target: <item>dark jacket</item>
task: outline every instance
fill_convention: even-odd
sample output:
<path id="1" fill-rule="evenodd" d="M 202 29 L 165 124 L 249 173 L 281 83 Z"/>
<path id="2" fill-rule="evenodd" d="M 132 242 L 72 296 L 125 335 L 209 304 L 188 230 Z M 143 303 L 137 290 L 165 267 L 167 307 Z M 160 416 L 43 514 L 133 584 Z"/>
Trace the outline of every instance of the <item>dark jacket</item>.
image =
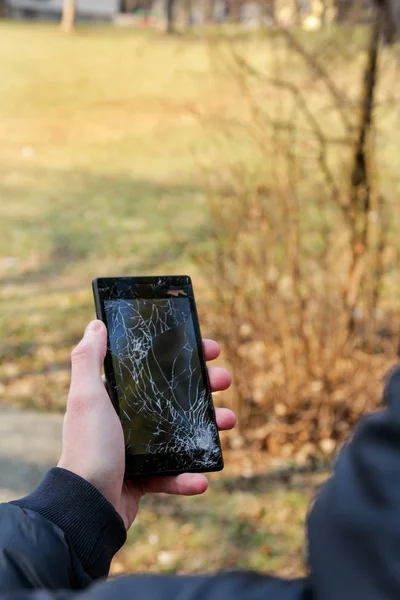
<path id="1" fill-rule="evenodd" d="M 259 574 L 241 572 L 202 576 L 134 576 L 93 583 L 107 575 L 112 556 L 124 543 L 126 536 L 122 520 L 104 497 L 86 481 L 63 469 L 52 469 L 34 492 L 21 500 L 0 506 L 0 600 L 225 600 L 384 600 L 400 600 L 400 369 L 389 380 L 386 393 L 388 407 L 385 411 L 365 417 L 358 427 L 352 440 L 341 452 L 332 476 L 318 495 L 308 519 L 308 550 L 310 575 L 303 579 L 286 581 Z"/>

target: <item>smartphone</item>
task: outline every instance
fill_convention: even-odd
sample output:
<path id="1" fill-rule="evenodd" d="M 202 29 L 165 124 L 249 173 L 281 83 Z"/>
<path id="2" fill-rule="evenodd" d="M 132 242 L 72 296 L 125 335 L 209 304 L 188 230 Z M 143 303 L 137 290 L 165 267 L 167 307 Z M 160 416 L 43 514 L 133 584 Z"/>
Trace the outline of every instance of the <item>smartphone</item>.
<path id="1" fill-rule="evenodd" d="M 122 424 L 125 439 L 126 461 L 126 479 L 147 475 L 165 475 L 193 472 L 217 471 L 223 469 L 223 459 L 204 354 L 191 279 L 187 276 L 159 276 L 155 277 L 100 277 L 93 280 L 93 288 L 97 317 L 105 323 L 108 333 L 108 343 L 104 366 L 109 394 Z"/>

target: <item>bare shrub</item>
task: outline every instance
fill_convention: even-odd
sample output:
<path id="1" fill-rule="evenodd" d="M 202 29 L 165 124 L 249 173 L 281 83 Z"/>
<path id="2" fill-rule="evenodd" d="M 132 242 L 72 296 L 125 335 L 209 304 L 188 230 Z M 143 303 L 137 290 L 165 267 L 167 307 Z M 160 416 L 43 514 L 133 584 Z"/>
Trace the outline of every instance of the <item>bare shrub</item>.
<path id="1" fill-rule="evenodd" d="M 222 341 L 234 375 L 235 405 L 245 437 L 274 454 L 294 455 L 303 461 L 332 453 L 361 413 L 375 406 L 380 378 L 394 354 L 395 321 L 385 301 L 387 273 L 393 265 L 395 246 L 389 226 L 395 200 L 380 182 L 376 154 L 378 99 L 383 107 L 388 98 L 378 90 L 379 56 L 379 20 L 369 38 L 366 54 L 350 38 L 341 49 L 329 37 L 312 49 L 287 31 L 277 32 L 266 44 L 265 57 L 253 57 L 233 44 L 212 45 L 213 58 L 236 86 L 235 107 L 226 108 L 225 121 L 209 122 L 220 165 L 208 171 L 210 190 L 207 201 L 210 215 L 207 234 L 209 243 L 197 259 L 213 288 L 213 310 L 207 313 L 209 324 Z M 235 119 L 235 108 L 241 116 Z"/>

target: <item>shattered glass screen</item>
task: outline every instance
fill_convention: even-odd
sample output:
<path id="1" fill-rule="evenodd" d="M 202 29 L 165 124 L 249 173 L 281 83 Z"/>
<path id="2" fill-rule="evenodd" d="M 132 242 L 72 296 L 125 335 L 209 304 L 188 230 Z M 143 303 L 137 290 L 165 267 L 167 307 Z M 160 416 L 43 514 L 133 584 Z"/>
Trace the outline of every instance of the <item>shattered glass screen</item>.
<path id="1" fill-rule="evenodd" d="M 151 299 L 116 299 L 103 301 L 109 334 L 120 416 L 124 431 L 127 452 L 132 455 L 169 453 L 201 456 L 204 464 L 211 463 L 220 455 L 219 440 L 210 398 L 205 383 L 198 351 L 189 297 Z"/>

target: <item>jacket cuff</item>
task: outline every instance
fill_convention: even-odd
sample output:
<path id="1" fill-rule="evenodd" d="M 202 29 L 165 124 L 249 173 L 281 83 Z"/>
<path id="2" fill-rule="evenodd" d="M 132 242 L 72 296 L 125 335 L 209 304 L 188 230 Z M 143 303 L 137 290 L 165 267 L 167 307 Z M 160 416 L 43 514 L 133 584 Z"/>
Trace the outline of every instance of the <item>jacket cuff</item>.
<path id="1" fill-rule="evenodd" d="M 113 557 L 126 541 L 126 530 L 122 519 L 112 505 L 95 487 L 79 476 L 67 470 L 57 467 L 50 469 L 37 489 L 27 496 L 11 503 L 23 509 L 28 509 L 40 514 L 60 528 L 64 533 L 70 545 L 78 556 L 86 572 L 93 578 L 99 578 L 107 575 Z"/>

